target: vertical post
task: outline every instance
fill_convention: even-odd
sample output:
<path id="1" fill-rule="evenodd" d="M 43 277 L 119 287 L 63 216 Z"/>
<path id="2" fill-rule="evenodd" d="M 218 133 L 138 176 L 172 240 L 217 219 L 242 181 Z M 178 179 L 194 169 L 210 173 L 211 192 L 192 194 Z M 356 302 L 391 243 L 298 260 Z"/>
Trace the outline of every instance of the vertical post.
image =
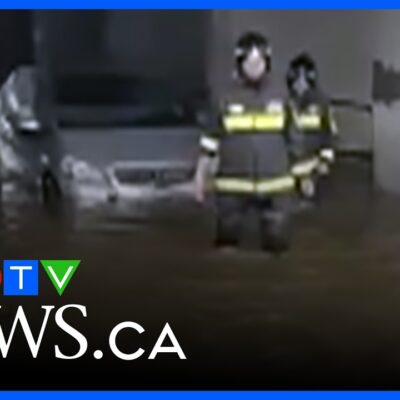
<path id="1" fill-rule="evenodd" d="M 39 120 L 45 132 L 53 132 L 56 128 L 57 122 L 55 104 L 54 81 L 54 77 L 52 65 L 52 59 L 51 44 L 49 41 L 49 35 L 51 11 L 42 11 L 38 10 L 33 12 L 34 55 L 36 70 L 35 110 Z"/>

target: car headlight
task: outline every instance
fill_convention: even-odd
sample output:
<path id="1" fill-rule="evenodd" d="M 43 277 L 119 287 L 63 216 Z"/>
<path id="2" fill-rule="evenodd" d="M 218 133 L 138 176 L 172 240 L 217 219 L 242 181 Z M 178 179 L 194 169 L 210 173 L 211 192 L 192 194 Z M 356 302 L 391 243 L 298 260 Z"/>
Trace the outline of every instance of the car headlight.
<path id="1" fill-rule="evenodd" d="M 63 174 L 69 178 L 79 181 L 98 181 L 99 179 L 103 179 L 103 175 L 100 170 L 92 165 L 86 161 L 78 159 L 71 155 L 67 155 L 62 159 L 61 164 L 61 170 Z"/>

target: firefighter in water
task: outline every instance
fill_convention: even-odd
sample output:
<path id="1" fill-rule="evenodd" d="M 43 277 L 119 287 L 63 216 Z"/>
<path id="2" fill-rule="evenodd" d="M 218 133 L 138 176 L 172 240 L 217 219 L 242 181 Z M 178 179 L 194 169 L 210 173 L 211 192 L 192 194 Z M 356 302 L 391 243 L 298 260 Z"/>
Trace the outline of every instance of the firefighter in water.
<path id="1" fill-rule="evenodd" d="M 334 145 L 337 128 L 328 100 L 319 88 L 318 81 L 318 72 L 314 60 L 306 53 L 301 53 L 290 62 L 286 80 L 289 93 L 289 106 L 293 121 L 297 128 L 293 146 L 296 160 L 293 165 L 292 172 L 296 179 L 296 184 L 300 194 L 304 199 L 313 200 L 316 196 L 318 176 L 327 175 L 335 159 Z"/>
<path id="2" fill-rule="evenodd" d="M 264 250 L 279 253 L 288 248 L 289 199 L 295 188 L 295 180 L 290 172 L 289 145 L 289 115 L 287 107 L 281 99 L 273 96 L 270 87 L 271 57 L 271 47 L 269 41 L 261 33 L 249 32 L 240 37 L 235 48 L 236 78 L 232 89 L 218 106 L 205 133 L 201 138 L 201 154 L 198 164 L 195 181 L 197 201 L 202 202 L 205 195 L 208 169 L 213 158 L 217 157 L 218 165 L 212 180 L 212 188 L 216 195 L 217 217 L 216 246 L 221 247 L 235 247 L 239 244 L 241 227 L 244 215 L 250 206 L 255 206 L 259 213 L 261 236 L 261 245 Z"/>

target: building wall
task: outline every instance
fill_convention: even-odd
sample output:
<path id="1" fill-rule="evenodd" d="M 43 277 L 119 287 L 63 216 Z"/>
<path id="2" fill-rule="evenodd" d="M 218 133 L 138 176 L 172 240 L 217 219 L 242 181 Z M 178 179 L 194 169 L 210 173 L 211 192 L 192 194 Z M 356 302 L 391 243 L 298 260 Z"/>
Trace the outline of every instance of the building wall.
<path id="1" fill-rule="evenodd" d="M 387 68 L 393 71 L 387 82 L 387 89 L 395 96 L 391 96 L 391 101 L 385 101 L 382 99 L 377 99 L 374 103 L 374 129 L 376 133 L 374 142 L 375 176 L 375 180 L 381 188 L 394 192 L 400 193 L 400 76 L 400 48 L 398 44 L 400 39 L 400 15 L 399 11 L 380 10 L 376 12 L 376 31 L 380 33 L 375 38 L 376 50 L 376 58 Z"/>

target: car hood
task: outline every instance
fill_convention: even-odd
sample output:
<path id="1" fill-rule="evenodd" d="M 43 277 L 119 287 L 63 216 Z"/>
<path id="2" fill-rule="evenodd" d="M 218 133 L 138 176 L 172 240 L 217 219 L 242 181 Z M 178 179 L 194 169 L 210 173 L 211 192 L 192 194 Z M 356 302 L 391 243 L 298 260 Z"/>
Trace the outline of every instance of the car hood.
<path id="1" fill-rule="evenodd" d="M 198 143 L 200 132 L 198 127 L 181 127 L 177 128 L 125 128 L 109 129 L 105 128 L 97 129 L 63 129 L 59 133 L 61 151 L 63 155 L 71 155 L 76 158 L 87 162 L 101 169 L 105 168 L 117 162 L 155 163 L 155 164 L 175 162 L 181 164 L 194 165 L 198 152 Z"/>

